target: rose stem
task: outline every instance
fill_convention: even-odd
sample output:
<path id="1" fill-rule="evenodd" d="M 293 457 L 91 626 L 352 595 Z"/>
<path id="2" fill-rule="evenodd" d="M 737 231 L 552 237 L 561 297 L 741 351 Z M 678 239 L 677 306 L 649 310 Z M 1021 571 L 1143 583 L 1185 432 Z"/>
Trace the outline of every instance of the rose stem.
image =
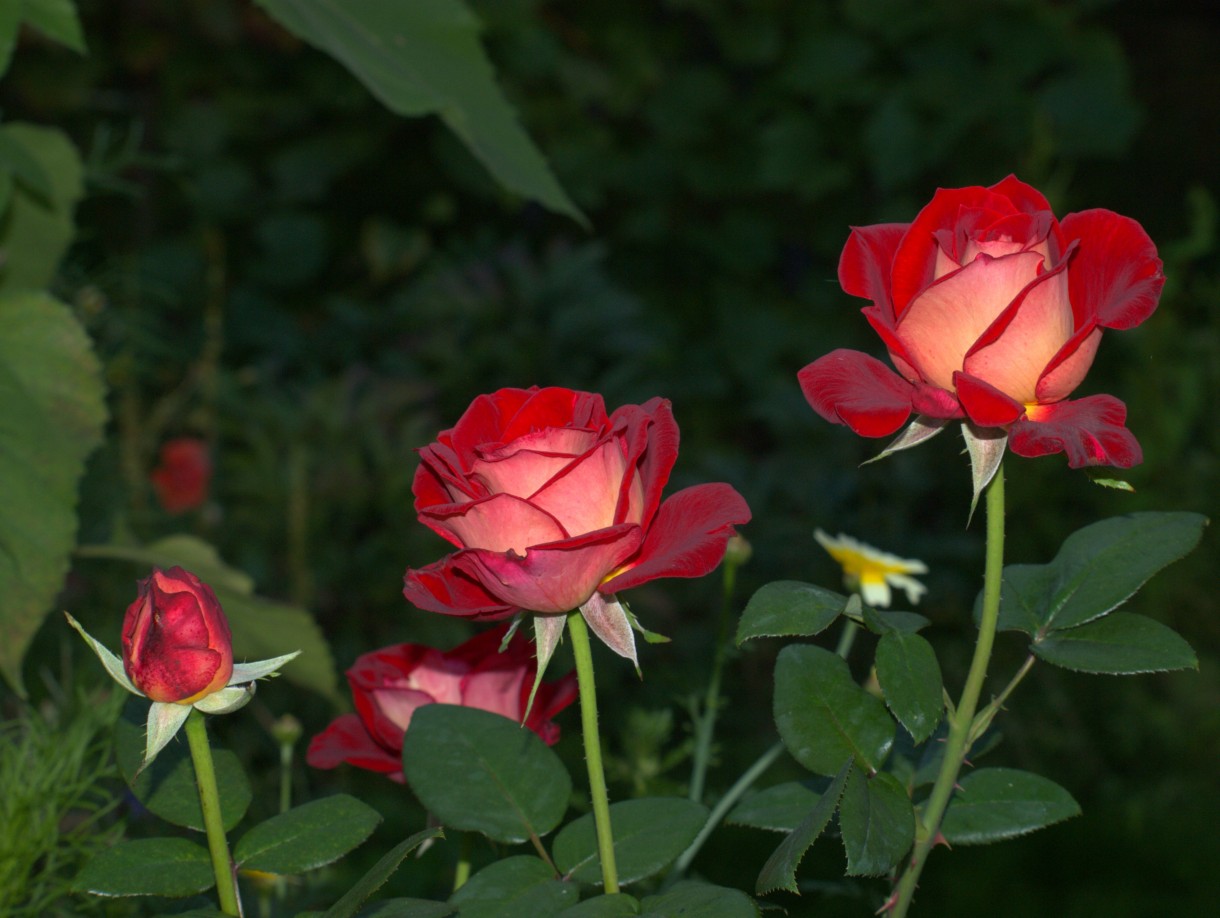
<path id="1" fill-rule="evenodd" d="M 459 847 L 458 858 L 455 868 L 453 887 L 454 892 L 460 889 L 467 881 L 471 874 L 471 838 L 470 833 L 462 833 L 459 837 Z"/>
<path id="2" fill-rule="evenodd" d="M 619 890 L 608 799 L 601 754 L 594 675 L 590 641 L 587 626 L 579 610 L 575 610 L 568 615 L 568 626 L 577 673 L 582 723 L 582 730 L 598 846 L 605 894 L 616 894 Z"/>
<path id="3" fill-rule="evenodd" d="M 227 841 L 221 817 L 220 802 L 212 756 L 206 734 L 204 715 L 197 710 L 192 710 L 186 721 L 185 730 L 195 770 L 202 811 L 221 909 L 227 915 L 237 916 L 241 913 Z"/>
<path id="4" fill-rule="evenodd" d="M 697 803 L 702 801 L 706 775 L 711 755 L 711 746 L 720 704 L 720 684 L 729 641 L 730 607 L 739 562 L 726 556 L 723 571 L 723 585 L 719 624 L 712 669 L 701 711 L 697 713 L 695 726 L 696 738 L 689 795 L 689 799 Z"/>
<path id="5" fill-rule="evenodd" d="M 956 784 L 968 747 L 979 699 L 984 683 L 998 623 L 1004 538 L 1004 471 L 1001 463 L 986 490 L 987 526 L 983 605 L 975 651 L 959 703 L 950 718 L 942 763 L 930 796 L 922 810 L 922 828 L 910 861 L 898 882 L 893 903 L 892 918 L 903 918 L 907 913 L 928 855 L 938 839 L 943 818 Z"/>

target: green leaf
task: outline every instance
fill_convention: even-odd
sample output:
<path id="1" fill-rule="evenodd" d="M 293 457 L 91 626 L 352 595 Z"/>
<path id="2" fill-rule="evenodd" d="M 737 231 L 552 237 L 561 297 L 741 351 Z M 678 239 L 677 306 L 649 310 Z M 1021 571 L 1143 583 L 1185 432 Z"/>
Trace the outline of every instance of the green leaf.
<path id="1" fill-rule="evenodd" d="M 460 918 L 550 918 L 576 902 L 578 895 L 575 885 L 558 880 L 544 862 L 535 857 L 517 856 L 495 862 L 477 873 L 448 900 L 458 906 Z"/>
<path id="2" fill-rule="evenodd" d="M 27 148 L 19 133 L 14 135 L 5 130 L 0 130 L 0 168 L 8 173 L 12 178 L 44 203 L 49 203 L 54 196 L 54 187 L 51 180 L 39 158 Z"/>
<path id="3" fill-rule="evenodd" d="M 359 912 L 358 918 L 445 918 L 457 914 L 457 907 L 451 903 L 409 898 L 396 898 L 379 902 Z M 324 914 L 329 917 L 330 912 Z"/>
<path id="4" fill-rule="evenodd" d="M 194 895 L 211 888 L 215 883 L 210 857 L 206 848 L 186 839 L 169 837 L 122 841 L 94 857 L 74 879 L 71 886 L 74 891 L 112 897 L 151 895 L 179 898 Z"/>
<path id="5" fill-rule="evenodd" d="M 337 902 L 323 914 L 324 918 L 351 918 L 365 901 L 384 884 L 397 869 L 408 854 L 428 839 L 445 837 L 441 828 L 429 828 L 416 833 L 397 845 L 379 859 L 377 863 Z M 407 912 L 412 918 L 440 918 L 451 913 L 454 909 L 445 903 L 430 903 L 442 910 L 431 912 L 421 906 L 416 912 Z M 387 914 L 379 918 L 388 918 Z"/>
<path id="6" fill-rule="evenodd" d="M 174 824 L 202 832 L 204 827 L 193 763 L 185 740 L 170 743 L 138 776 L 134 777 L 144 761 L 146 717 L 150 704 L 146 699 L 128 698 L 114 729 L 115 756 L 120 770 L 135 796 L 152 813 Z M 221 805 L 221 817 L 225 830 L 231 830 L 243 818 L 252 800 L 252 790 L 238 757 L 230 750 L 213 746 L 212 752 Z"/>
<path id="7" fill-rule="evenodd" d="M 625 885 L 656 874 L 678 858 L 694 840 L 708 818 L 708 808 L 689 800 L 675 797 L 641 798 L 614 803 L 609 807 L 614 839 L 614 849 L 619 881 Z M 593 814 L 589 813 L 568 824 L 555 836 L 553 855 L 556 865 L 565 876 L 583 883 L 598 885 L 602 882 L 601 863 L 598 855 Z"/>
<path id="8" fill-rule="evenodd" d="M 895 631 L 906 633 L 915 633 L 930 625 L 930 620 L 921 614 L 908 611 L 877 610 L 861 604 L 861 622 L 871 632 L 878 635 L 882 635 Z"/>
<path id="9" fill-rule="evenodd" d="M 302 654 L 283 669 L 282 678 L 296 685 L 311 689 L 335 701 L 339 700 L 337 672 L 329 647 L 312 615 L 307 610 L 254 596 L 254 583 L 246 574 L 226 565 L 208 543 L 191 536 L 172 536 L 144 546 L 116 545 L 81 546 L 77 553 L 82 557 L 131 561 L 146 569 L 178 565 L 194 573 L 213 589 L 225 612 L 231 627 L 236 660 L 260 660 L 277 656 L 289 651 L 302 650 Z"/>
<path id="10" fill-rule="evenodd" d="M 951 799 L 942 823 L 941 832 L 951 845 L 986 844 L 1019 836 L 1081 814 L 1080 807 L 1067 791 L 1053 782 L 1038 775 L 1009 768 L 988 768 L 972 772 L 961 779 L 960 788 Z"/>
<path id="11" fill-rule="evenodd" d="M 1005 588 L 1002 597 L 1001 627 L 1022 630 L 1034 637 L 1040 632 L 1072 628 L 1110 613 L 1128 599 L 1155 573 L 1190 552 L 1198 543 L 1208 520 L 1199 514 L 1179 512 L 1143 512 L 1107 519 L 1078 530 L 1066 539 L 1053 561 L 1046 565 L 1027 565 L 1004 569 Z M 975 605 L 976 622 L 981 614 L 981 594 Z M 1004 608 L 1015 603 L 1016 609 Z"/>
<path id="12" fill-rule="evenodd" d="M 62 587 L 76 535 L 77 488 L 87 457 L 100 442 L 106 415 L 101 371 L 87 336 L 69 309 L 43 293 L 0 293 L 0 455 L 0 672 L 15 690 L 22 692 L 21 661 L 31 640 Z"/>
<path id="13" fill-rule="evenodd" d="M 1089 673 L 1116 674 L 1132 674 L 1194 668 L 1198 666 L 1197 658 L 1187 642 L 1167 626 L 1146 617 L 1130 613 L 1119 612 L 1074 628 L 1054 631 L 1031 646 L 1034 654 L 1047 662 L 1066 668 Z"/>
<path id="14" fill-rule="evenodd" d="M 917 634 L 894 631 L 883 635 L 878 643 L 875 660 L 878 680 L 889 708 L 917 743 L 921 743 L 932 734 L 940 720 L 944 708 L 942 676 L 935 653 L 929 643 Z"/>
<path id="15" fill-rule="evenodd" d="M 752 638 L 788 636 L 812 636 L 824 630 L 842 614 L 848 602 L 848 597 L 814 585 L 795 581 L 776 581 L 762 586 L 749 600 L 739 622 L 736 639 L 737 646 Z"/>
<path id="16" fill-rule="evenodd" d="M 801 814 L 808 813 L 823 796 L 808 783 L 793 781 L 774 786 L 750 795 L 741 801 L 726 817 L 725 823 L 785 833 L 793 831 L 801 820 Z"/>
<path id="17" fill-rule="evenodd" d="M 905 789 L 895 776 L 887 772 L 878 772 L 869 776 L 857 767 L 848 778 L 839 806 L 839 821 L 847 862 L 847 874 L 855 876 L 876 876 L 890 873 L 904 855 L 909 851 L 914 840 L 915 818 L 911 802 Z"/>
<path id="18" fill-rule="evenodd" d="M 461 0 L 416 0 L 407 4 L 396 0 L 258 0 L 259 4 L 294 34 L 338 60 L 392 111 L 409 117 L 437 113 L 504 187 L 588 226 L 586 220 L 557 182 L 545 160 L 528 137 L 496 83 L 494 72 L 480 44 L 478 20 Z"/>
<path id="19" fill-rule="evenodd" d="M 778 655 L 775 671 L 774 719 L 780 736 L 789 752 L 805 767 L 818 774 L 835 774 L 846 760 L 853 758 L 870 771 L 876 771 L 893 743 L 895 726 L 882 701 L 866 692 L 853 681 L 846 662 L 834 653 L 813 645 L 788 645 Z"/>
<path id="20" fill-rule="evenodd" d="M 795 877 L 797 868 L 804 855 L 822 833 L 838 806 L 854 762 L 848 759 L 822 796 L 801 822 L 780 844 L 770 856 L 760 872 L 756 885 L 756 893 L 762 895 L 775 890 L 783 889 L 796 893 L 798 889 Z"/>
<path id="21" fill-rule="evenodd" d="M 642 915 L 667 916 L 681 916 L 685 918 L 758 918 L 760 913 L 758 907 L 750 897 L 740 890 L 693 881 L 684 881 L 677 884 L 663 892 L 642 899 Z"/>
<path id="22" fill-rule="evenodd" d="M 25 22 L 46 36 L 82 54 L 87 51 L 82 30 L 76 8 L 72 0 L 21 0 Z"/>
<path id="23" fill-rule="evenodd" d="M 381 821 L 380 813 L 353 797 L 343 793 L 304 804 L 272 817 L 250 829 L 238 842 L 233 851 L 233 857 L 239 868 L 281 875 L 299 874 L 331 863 L 363 843 Z"/>
<path id="24" fill-rule="evenodd" d="M 482 710 L 453 705 L 431 704 L 415 710 L 404 739 L 403 762 L 407 781 L 422 803 L 442 824 L 463 830 L 480 832 L 497 841 L 515 843 L 546 834 L 558 825 L 567 808 L 572 782 L 559 757 L 530 730 L 505 717 Z"/>
<path id="25" fill-rule="evenodd" d="M 559 913 L 558 918 L 621 918 L 621 916 L 635 916 L 640 914 L 640 902 L 629 894 L 617 893 L 618 894 L 602 895 L 588 899 Z"/>
<path id="26" fill-rule="evenodd" d="M 9 147 L 18 146 L 36 162 L 40 171 L 50 179 L 49 194 L 39 194 L 17 183 L 12 200 L 0 226 L 0 292 L 40 289 L 48 285 L 74 234 L 73 211 L 83 192 L 83 168 L 77 151 L 64 133 L 55 129 L 20 123 L 9 123 L 0 128 L 1 143 Z"/>

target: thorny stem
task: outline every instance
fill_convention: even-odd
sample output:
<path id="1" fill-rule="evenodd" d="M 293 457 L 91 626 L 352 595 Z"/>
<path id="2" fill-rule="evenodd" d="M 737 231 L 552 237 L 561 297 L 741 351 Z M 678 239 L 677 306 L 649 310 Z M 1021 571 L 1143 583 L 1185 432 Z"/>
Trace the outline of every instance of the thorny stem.
<path id="1" fill-rule="evenodd" d="M 591 648 L 588 629 L 579 609 L 568 614 L 568 626 L 577 673 L 584 744 L 599 855 L 605 894 L 617 894 L 619 890 L 607 791 L 602 760 L 598 723 L 596 693 Z"/>
<path id="2" fill-rule="evenodd" d="M 731 600 L 735 584 L 737 564 L 726 558 L 723 569 L 723 586 L 719 625 L 712 668 L 701 711 L 697 712 L 695 729 L 696 735 L 689 799 L 697 803 L 702 801 L 707 771 L 710 763 L 712 743 L 715 725 L 721 703 L 720 692 L 722 674 L 728 651 Z"/>
<path id="3" fill-rule="evenodd" d="M 978 702 L 986 676 L 998 623 L 1004 538 L 1004 471 L 1001 463 L 986 491 L 987 527 L 983 607 L 974 654 L 960 700 L 951 715 L 942 763 L 930 796 L 924 806 L 921 818 L 922 828 L 909 863 L 898 881 L 893 902 L 892 918 L 904 918 L 909 908 L 923 868 L 939 836 L 942 821 L 952 795 L 971 740 Z"/>
<path id="4" fill-rule="evenodd" d="M 221 815 L 220 801 L 211 751 L 207 740 L 204 716 L 197 710 L 192 710 L 185 723 L 185 730 L 195 770 L 202 812 L 221 910 L 228 915 L 241 916 L 241 908 L 236 887 L 233 868 Z"/>

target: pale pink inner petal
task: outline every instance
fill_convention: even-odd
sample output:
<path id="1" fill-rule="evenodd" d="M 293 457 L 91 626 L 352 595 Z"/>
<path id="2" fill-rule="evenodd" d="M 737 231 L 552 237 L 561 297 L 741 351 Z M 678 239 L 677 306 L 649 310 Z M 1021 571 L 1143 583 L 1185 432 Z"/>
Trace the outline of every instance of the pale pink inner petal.
<path id="1" fill-rule="evenodd" d="M 418 664 L 406 677 L 406 686 L 428 693 L 437 703 L 460 704 L 462 699 L 461 682 L 469 670 L 469 664 L 462 660 L 448 657 L 441 651 L 431 649 L 423 655 Z"/>
<path id="2" fill-rule="evenodd" d="M 598 436 L 594 431 L 548 428 L 520 437 L 509 444 L 494 450 L 480 451 L 471 468 L 470 477 L 481 479 L 491 493 L 505 493 L 524 498 L 529 497 L 573 460 L 594 446 Z"/>
<path id="3" fill-rule="evenodd" d="M 1095 357 L 1102 335 L 1102 329 L 1097 327 L 1082 341 L 1074 352 L 1048 373 L 1038 382 L 1035 394 L 1039 402 L 1058 402 L 1072 393 L 1083 380 Z"/>
<path id="4" fill-rule="evenodd" d="M 371 692 L 373 703 L 387 721 L 400 731 L 405 731 L 410 723 L 411 716 L 418 707 L 440 700 L 432 697 L 429 693 L 403 687 L 397 688 L 388 686 L 383 688 L 376 689 Z M 383 721 L 378 732 L 390 729 Z M 387 735 L 383 738 L 390 743 L 395 737 Z"/>
<path id="5" fill-rule="evenodd" d="M 467 706 L 477 708 L 499 714 L 520 721 L 522 713 L 520 700 L 522 685 L 526 677 L 527 667 L 519 666 L 509 669 L 489 670 L 471 675 L 465 681 L 462 694 L 462 703 Z"/>
<path id="6" fill-rule="evenodd" d="M 484 500 L 468 505 L 464 512 L 446 517 L 432 517 L 438 526 L 449 531 L 467 548 L 478 548 L 498 552 L 513 550 L 522 555 L 531 546 L 560 540 L 568 535 L 556 519 L 543 510 L 522 499 L 506 494 L 498 494 Z"/>
<path id="7" fill-rule="evenodd" d="M 1005 236 L 993 240 L 969 239 L 963 254 L 963 265 L 974 261 L 979 254 L 984 254 L 992 258 L 998 258 L 1020 252 L 1027 248 L 1023 242 L 1015 241 L 1010 237 Z"/>
<path id="8" fill-rule="evenodd" d="M 942 247 L 938 246 L 936 250 L 936 259 L 933 274 L 933 279 L 938 279 L 960 268 L 961 264 L 953 258 L 951 254 L 947 253 Z"/>
<path id="9" fill-rule="evenodd" d="M 531 504 L 548 512 L 563 525 L 569 535 L 574 536 L 596 531 L 614 525 L 614 515 L 623 478 L 626 471 L 626 460 L 619 439 L 615 437 L 605 441 L 572 465 L 531 497 Z"/>
<path id="10" fill-rule="evenodd" d="M 963 368 L 964 355 L 980 336 L 1034 277 L 1043 255 L 1030 251 L 995 259 L 982 255 L 956 273 L 950 274 L 931 285 L 911 302 L 898 322 L 897 333 L 924 379 L 953 392 L 953 373 Z"/>

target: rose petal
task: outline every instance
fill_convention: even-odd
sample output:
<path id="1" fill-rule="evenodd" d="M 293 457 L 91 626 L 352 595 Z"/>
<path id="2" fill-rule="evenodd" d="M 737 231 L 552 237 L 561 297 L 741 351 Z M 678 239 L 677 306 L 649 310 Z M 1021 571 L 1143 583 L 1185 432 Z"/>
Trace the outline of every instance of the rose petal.
<path id="1" fill-rule="evenodd" d="M 637 551 L 643 538 L 641 527 L 631 524 L 624 524 L 549 545 L 531 547 L 524 555 L 477 550 L 462 552 L 457 562 L 470 574 L 478 577 L 487 590 L 513 606 L 535 612 L 550 613 L 570 611 L 585 602 L 603 579 Z"/>
<path id="2" fill-rule="evenodd" d="M 508 494 L 497 494 L 488 498 L 464 504 L 435 507 L 421 512 L 418 519 L 460 547 L 501 552 L 512 550 L 522 553 L 531 545 L 548 543 L 567 538 L 570 533 L 536 501 L 527 501 Z"/>
<path id="3" fill-rule="evenodd" d="M 838 276 L 841 287 L 847 294 L 870 300 L 892 319 L 893 307 L 891 296 L 891 270 L 894 254 L 910 224 L 890 223 L 853 228 L 841 255 L 838 267 Z"/>
<path id="4" fill-rule="evenodd" d="M 611 419 L 614 429 L 621 432 L 626 449 L 628 468 L 635 467 L 634 475 L 624 481 L 624 487 L 616 513 L 616 522 L 638 522 L 646 528 L 651 522 L 661 501 L 662 493 L 678 456 L 679 432 L 669 400 L 654 397 L 640 406 L 624 406 L 617 409 Z"/>
<path id="5" fill-rule="evenodd" d="M 570 672 L 557 680 L 541 683 L 535 695 L 533 707 L 525 721 L 525 726 L 533 730 L 549 745 L 553 745 L 560 738 L 559 727 L 549 721 L 574 701 L 578 695 L 578 684 L 575 672 Z M 522 686 L 521 709 L 524 710 L 529 688 L 528 684 Z"/>
<path id="6" fill-rule="evenodd" d="M 471 574 L 455 561 L 462 552 L 448 556 L 424 568 L 407 570 L 404 579 L 404 595 L 408 601 L 422 610 L 491 621 L 509 617 L 518 611 L 517 607 L 505 602 L 487 590 L 479 579 Z"/>
<path id="7" fill-rule="evenodd" d="M 676 492 L 661 505 L 643 543 L 628 569 L 603 583 L 598 589 L 603 594 L 619 592 L 660 577 L 700 577 L 714 569 L 722 560 L 728 539 L 734 534 L 734 526 L 749 522 L 751 513 L 744 499 L 730 486 L 721 482 L 695 486 Z"/>
<path id="8" fill-rule="evenodd" d="M 1069 272 L 1070 296 L 1078 314 L 1077 325 L 1082 325 L 1085 318 L 1095 317 L 1100 326 L 1117 329 L 1129 329 L 1143 322 L 1156 308 L 1165 279 L 1155 246 L 1138 222 L 1104 209 L 1095 209 L 1067 215 L 1062 223 L 1065 236 L 1080 243 Z"/>
<path id="9" fill-rule="evenodd" d="M 958 372 L 954 377 L 958 396 L 967 416 L 979 427 L 1005 427 L 1017 420 L 1025 411 L 1024 405 L 988 383 L 965 373 Z"/>
<path id="10" fill-rule="evenodd" d="M 348 763 L 358 767 L 389 775 L 400 783 L 403 783 L 401 756 L 393 754 L 375 742 L 357 715 L 346 714 L 339 717 L 310 741 L 306 754 L 306 761 L 310 766 L 321 769 L 332 769 L 343 763 Z"/>
<path id="11" fill-rule="evenodd" d="M 562 428 L 603 429 L 607 419 L 603 401 L 600 395 L 558 387 L 551 387 L 534 391 L 528 400 L 520 406 L 510 420 L 502 429 L 500 441 L 506 444 L 543 428 Z"/>
<path id="12" fill-rule="evenodd" d="M 558 430 L 549 428 L 521 438 L 502 448 L 486 452 L 472 463 L 470 477 L 481 479 L 489 493 L 505 493 L 527 499 L 575 459 L 594 447 L 598 438 L 598 433 L 585 430 Z"/>
<path id="13" fill-rule="evenodd" d="M 543 538 L 530 538 L 520 546 L 495 546 L 485 543 L 467 542 L 468 547 L 486 547 L 504 551 L 512 547 L 521 555 L 528 546 L 549 543 L 566 537 L 597 531 L 614 525 L 620 490 L 627 468 L 622 446 L 617 437 L 603 441 L 585 455 L 567 465 L 558 476 L 548 482 L 530 498 L 529 504 L 556 520 L 564 528 L 560 535 Z M 510 531 L 512 523 L 506 521 L 503 526 Z"/>
<path id="14" fill-rule="evenodd" d="M 913 410 L 919 414 L 943 420 L 960 418 L 964 416 L 964 411 L 955 393 L 930 384 L 920 382 L 914 384 L 911 400 Z"/>
<path id="15" fill-rule="evenodd" d="M 797 374 L 804 396 L 818 414 L 830 423 L 845 424 L 858 434 L 871 437 L 883 437 L 893 433 L 910 417 L 912 392 L 910 385 L 877 359 L 856 351 L 837 349 L 808 365 Z"/>
<path id="16" fill-rule="evenodd" d="M 1072 393 L 1083 380 L 1092 364 L 1102 336 L 1102 329 L 1090 323 L 1078 331 L 1051 360 L 1035 388 L 1037 402 L 1048 403 L 1060 401 Z"/>
<path id="17" fill-rule="evenodd" d="M 1014 424 L 1010 430 L 1009 446 L 1019 455 L 1030 457 L 1066 452 L 1069 466 L 1073 468 L 1095 465 L 1107 465 L 1126 469 L 1142 462 L 1142 452 L 1137 440 L 1125 427 L 1126 407 L 1119 399 L 1106 395 L 1097 395 L 1082 399 L 1032 407 L 1027 410 L 1027 416 Z"/>

